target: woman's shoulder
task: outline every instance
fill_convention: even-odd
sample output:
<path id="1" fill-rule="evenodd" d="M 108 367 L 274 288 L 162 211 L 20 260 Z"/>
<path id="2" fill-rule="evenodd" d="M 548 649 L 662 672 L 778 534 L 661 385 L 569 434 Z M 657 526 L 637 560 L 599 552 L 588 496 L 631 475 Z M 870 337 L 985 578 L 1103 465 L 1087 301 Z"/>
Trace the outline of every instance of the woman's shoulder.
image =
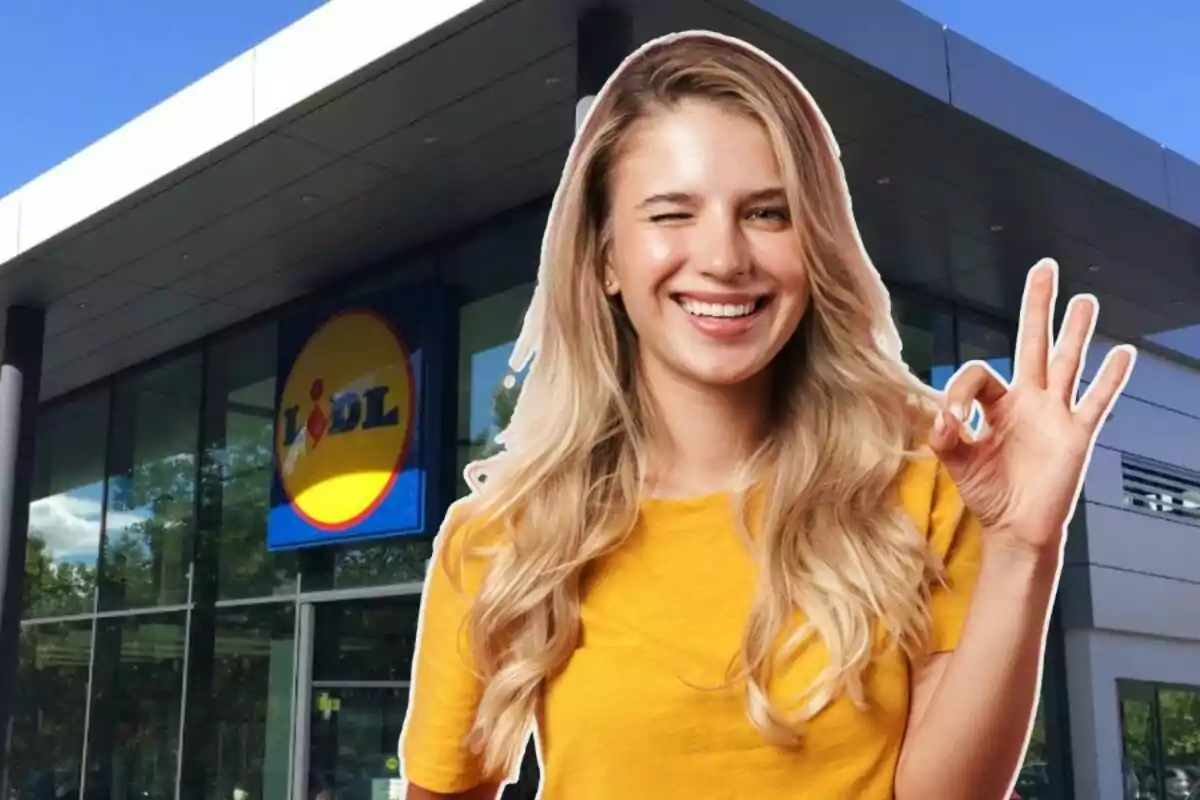
<path id="1" fill-rule="evenodd" d="M 944 466 L 929 448 L 923 446 L 914 450 L 901 467 L 896 483 L 899 503 L 912 518 L 918 529 L 928 535 L 943 517 L 959 517 L 963 512 L 962 501 L 954 484 Z"/>
<path id="2" fill-rule="evenodd" d="M 454 502 L 446 513 L 441 527 L 434 540 L 433 558 L 453 576 L 460 577 L 465 585 L 475 585 L 480 580 L 497 548 L 501 547 L 507 539 L 506 527 L 502 521 L 493 519 L 487 515 L 475 497 L 469 496 Z"/>

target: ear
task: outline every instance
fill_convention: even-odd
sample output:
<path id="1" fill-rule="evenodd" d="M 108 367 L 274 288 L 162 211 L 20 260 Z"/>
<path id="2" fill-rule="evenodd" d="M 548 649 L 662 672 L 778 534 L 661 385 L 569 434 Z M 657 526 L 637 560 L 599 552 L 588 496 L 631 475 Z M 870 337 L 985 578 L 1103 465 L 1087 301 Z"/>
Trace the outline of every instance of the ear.
<path id="1" fill-rule="evenodd" d="M 606 268 L 603 287 L 606 294 L 610 296 L 617 296 L 620 292 L 620 285 L 615 273 L 611 268 Z"/>

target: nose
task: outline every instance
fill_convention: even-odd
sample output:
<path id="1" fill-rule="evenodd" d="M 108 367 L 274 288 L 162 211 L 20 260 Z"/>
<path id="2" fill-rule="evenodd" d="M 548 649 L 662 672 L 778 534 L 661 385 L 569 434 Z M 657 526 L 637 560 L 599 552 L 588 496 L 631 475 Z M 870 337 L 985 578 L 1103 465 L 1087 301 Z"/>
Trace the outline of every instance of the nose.
<path id="1" fill-rule="evenodd" d="M 698 260 L 705 274 L 722 281 L 729 281 L 746 274 L 750 271 L 750 253 L 745 234 L 740 225 L 736 215 L 712 214 L 703 222 Z"/>

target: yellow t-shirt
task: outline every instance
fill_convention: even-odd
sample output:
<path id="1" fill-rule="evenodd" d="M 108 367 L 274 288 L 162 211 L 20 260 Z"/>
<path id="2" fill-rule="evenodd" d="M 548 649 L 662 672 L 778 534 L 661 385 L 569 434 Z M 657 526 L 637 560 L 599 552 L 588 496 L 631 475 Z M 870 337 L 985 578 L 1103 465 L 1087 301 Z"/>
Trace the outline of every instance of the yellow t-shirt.
<path id="1" fill-rule="evenodd" d="M 742 686 L 711 690 L 725 681 L 725 672 L 740 643 L 756 580 L 751 558 L 735 528 L 728 494 L 693 499 L 645 501 L 636 531 L 620 549 L 597 564 L 582 594 L 582 641 L 563 671 L 546 685 L 538 726 L 544 800 L 732 799 L 779 800 L 889 800 L 909 708 L 909 664 L 895 647 L 881 655 L 865 677 L 870 707 L 860 712 L 848 698 L 838 698 L 808 724 L 800 749 L 781 748 L 767 743 L 748 720 Z M 456 592 L 435 555 L 427 584 L 408 720 L 402 742 L 402 764 L 406 780 L 431 791 L 453 793 L 486 781 L 459 745 L 471 725 L 480 690 L 460 648 L 465 599 Z M 933 591 L 931 653 L 952 650 L 958 641 L 978 569 L 982 533 L 943 468 L 933 458 L 911 461 L 898 482 L 899 500 L 947 566 L 949 587 Z M 815 654 L 799 659 L 771 690 L 794 693 L 810 685 L 822 666 Z"/>

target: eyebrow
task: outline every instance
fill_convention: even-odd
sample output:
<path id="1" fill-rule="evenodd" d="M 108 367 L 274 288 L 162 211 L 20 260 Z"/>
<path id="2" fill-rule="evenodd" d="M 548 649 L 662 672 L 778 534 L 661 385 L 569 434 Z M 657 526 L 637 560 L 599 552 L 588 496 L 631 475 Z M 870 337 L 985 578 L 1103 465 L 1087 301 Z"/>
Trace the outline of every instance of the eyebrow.
<path id="1" fill-rule="evenodd" d="M 695 203 L 697 199 L 695 195 L 684 192 L 667 192 L 652 195 L 644 199 L 636 206 L 639 210 L 657 203 L 686 204 Z M 768 200 L 779 200 L 787 198 L 784 188 L 775 186 L 754 191 L 745 196 L 744 201 L 750 203 Z"/>
<path id="2" fill-rule="evenodd" d="M 657 203 L 689 204 L 695 201 L 695 196 L 691 194 L 682 192 L 667 192 L 649 196 L 638 203 L 637 208 L 641 209 Z"/>

